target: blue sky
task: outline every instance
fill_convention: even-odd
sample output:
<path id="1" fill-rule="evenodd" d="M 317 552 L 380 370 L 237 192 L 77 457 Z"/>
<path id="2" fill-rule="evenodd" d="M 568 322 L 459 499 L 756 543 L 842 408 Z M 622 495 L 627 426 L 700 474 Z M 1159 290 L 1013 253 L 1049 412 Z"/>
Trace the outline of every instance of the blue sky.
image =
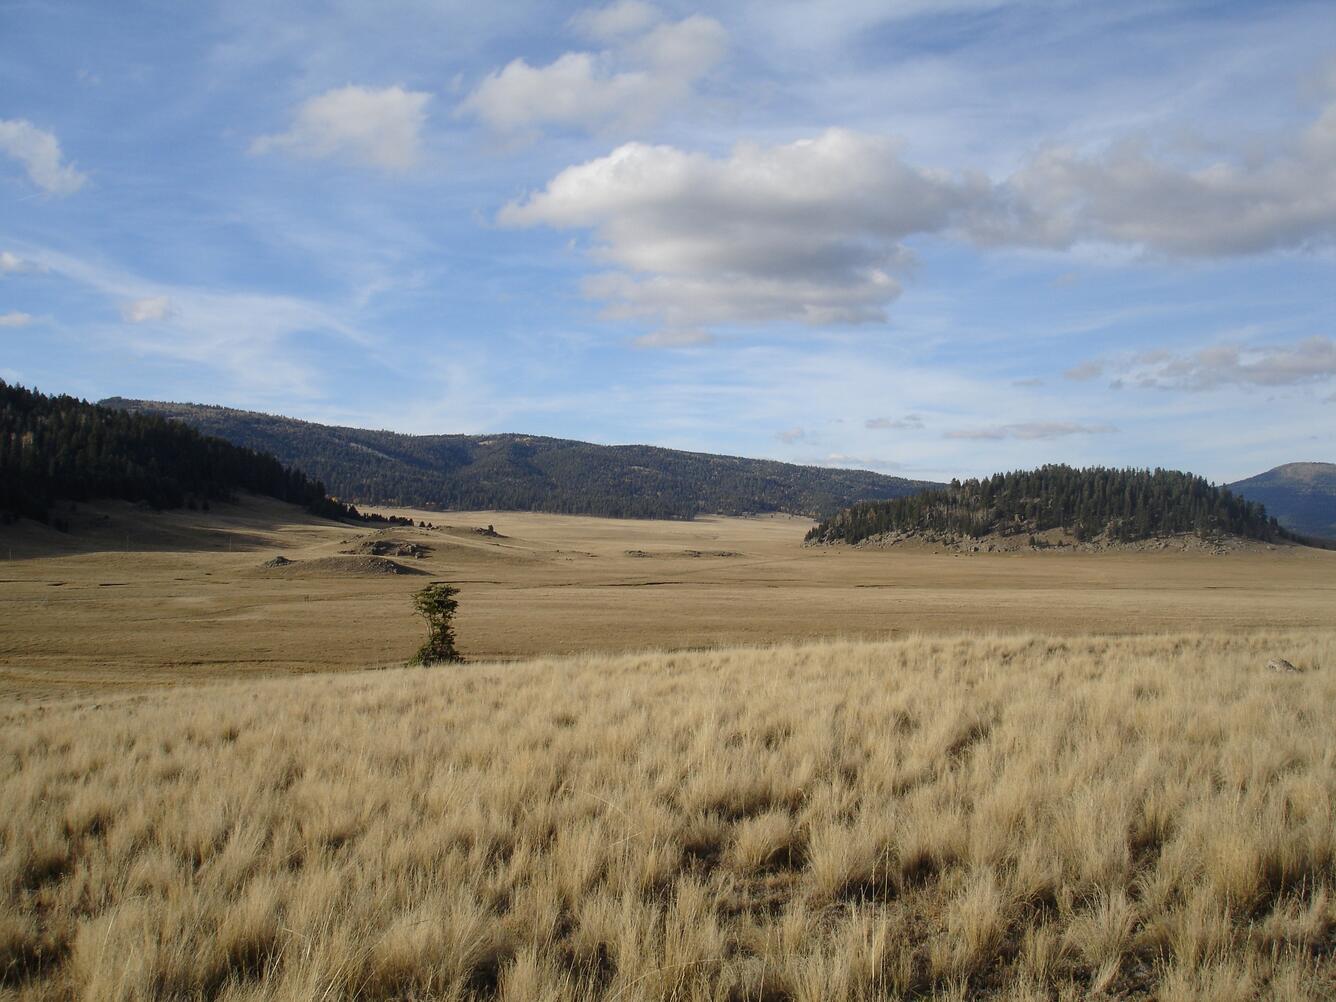
<path id="1" fill-rule="evenodd" d="M 1059 462 L 1175 467 L 1230 481 L 1290 460 L 1336 460 L 1336 27 L 1329 3 L 1094 3 L 995 0 L 558 4 L 386 0 L 381 3 L 89 3 L 12 0 L 0 6 L 0 377 L 49 391 L 222 403 L 323 421 L 423 433 L 520 431 L 612 443 L 637 442 L 938 478 Z"/>

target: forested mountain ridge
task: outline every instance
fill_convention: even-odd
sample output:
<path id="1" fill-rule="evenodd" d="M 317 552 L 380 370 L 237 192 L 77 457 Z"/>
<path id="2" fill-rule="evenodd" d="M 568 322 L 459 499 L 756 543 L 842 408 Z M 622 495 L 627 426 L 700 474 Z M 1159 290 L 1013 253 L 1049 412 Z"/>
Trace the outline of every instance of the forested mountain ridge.
<path id="1" fill-rule="evenodd" d="M 807 541 L 856 543 L 888 533 L 928 534 L 977 539 L 986 536 L 1029 536 L 1055 529 L 1068 530 L 1077 542 L 1100 540 L 1113 543 L 1128 543 L 1166 535 L 1190 533 L 1206 538 L 1233 536 L 1269 542 L 1294 539 L 1259 503 L 1248 501 L 1197 476 L 1176 471 L 1096 468 L 1081 469 L 1051 464 L 1035 470 L 997 474 L 989 478 L 955 481 L 946 487 L 907 498 L 853 505 L 824 521 L 808 533 Z"/>
<path id="2" fill-rule="evenodd" d="M 939 485 L 864 471 L 826 468 L 674 450 L 644 445 L 604 446 L 570 440 L 517 434 L 475 435 L 414 435 L 326 425 L 223 407 L 110 398 L 104 405 L 179 419 L 204 432 L 271 453 L 324 482 L 335 496 L 354 502 L 448 509 L 503 509 L 625 517 L 690 518 L 703 513 L 735 514 L 777 511 L 820 518 L 860 500 L 906 496 Z"/>
<path id="3" fill-rule="evenodd" d="M 163 416 L 95 405 L 70 396 L 51 396 L 0 381 L 0 512 L 46 521 L 56 501 L 125 500 L 166 508 L 229 498 L 237 491 L 246 491 L 301 505 L 314 513 L 332 517 L 357 516 L 355 510 L 329 499 L 322 484 L 266 454 L 206 435 Z"/>
<path id="4" fill-rule="evenodd" d="M 1282 526 L 1303 535 L 1336 540 L 1336 463 L 1304 462 L 1281 465 L 1266 472 L 1228 485 L 1232 492 L 1265 505 L 1269 513 L 1275 516 Z"/>

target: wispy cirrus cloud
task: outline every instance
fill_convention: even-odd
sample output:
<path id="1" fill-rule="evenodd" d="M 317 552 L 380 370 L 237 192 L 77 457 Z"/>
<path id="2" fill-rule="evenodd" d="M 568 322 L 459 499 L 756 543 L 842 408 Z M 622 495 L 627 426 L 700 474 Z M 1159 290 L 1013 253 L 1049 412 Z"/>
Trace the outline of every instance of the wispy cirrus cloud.
<path id="1" fill-rule="evenodd" d="M 907 414 L 900 418 L 879 417 L 867 419 L 864 423 L 864 427 L 870 430 L 920 430 L 924 428 L 923 418 L 917 414 Z"/>
<path id="2" fill-rule="evenodd" d="M 0 275 L 16 274 L 36 270 L 31 262 L 10 251 L 0 251 Z"/>
<path id="3" fill-rule="evenodd" d="M 320 378 L 319 369 L 293 345 L 298 337 L 317 334 L 364 346 L 370 341 L 337 307 L 299 297 L 151 282 L 132 273 L 61 252 L 34 248 L 28 254 L 33 263 L 53 276 L 100 295 L 119 309 L 123 323 L 89 327 L 82 333 L 90 344 L 102 341 L 139 356 L 189 363 L 193 368 L 251 393 L 278 392 L 288 397 L 309 395 Z"/>
<path id="4" fill-rule="evenodd" d="M 1249 346 L 1215 345 L 1186 354 L 1162 350 L 1139 353 L 1123 364 L 1120 370 L 1125 383 L 1148 388 L 1206 391 L 1226 386 L 1259 387 L 1293 386 L 1336 378 L 1336 339 L 1317 335 L 1286 344 Z"/>
<path id="5" fill-rule="evenodd" d="M 171 313 L 172 309 L 171 300 L 166 296 L 159 295 L 137 299 L 123 305 L 121 309 L 121 316 L 127 323 L 136 324 L 159 322 L 165 320 Z"/>
<path id="6" fill-rule="evenodd" d="M 947 431 L 942 436 L 947 439 L 964 440 L 992 440 L 1015 439 L 1028 441 L 1054 439 L 1077 435 L 1114 434 L 1118 429 L 1108 424 L 1089 425 L 1071 422 L 1029 422 L 988 426 Z"/>
<path id="7" fill-rule="evenodd" d="M 27 326 L 32 323 L 34 318 L 30 314 L 19 311 L 10 311 L 0 315 L 0 328 L 18 328 Z"/>

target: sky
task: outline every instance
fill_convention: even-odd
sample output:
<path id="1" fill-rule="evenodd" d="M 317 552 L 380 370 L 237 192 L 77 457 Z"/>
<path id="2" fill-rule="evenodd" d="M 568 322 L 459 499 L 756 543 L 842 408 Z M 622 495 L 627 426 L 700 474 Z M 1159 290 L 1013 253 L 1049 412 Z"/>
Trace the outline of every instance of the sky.
<path id="1" fill-rule="evenodd" d="M 437 0 L 119 2 L 0 1 L 0 380 L 93 399 L 114 395 L 229 405 L 323 422 L 417 433 L 523 432 L 612 444 L 641 443 L 945 480 L 1055 462 L 1186 469 L 1224 483 L 1291 461 L 1336 461 L 1336 16 L 1329 1 L 1220 3 L 1057 0 L 761 0 L 708 4 L 624 0 L 608 5 Z"/>

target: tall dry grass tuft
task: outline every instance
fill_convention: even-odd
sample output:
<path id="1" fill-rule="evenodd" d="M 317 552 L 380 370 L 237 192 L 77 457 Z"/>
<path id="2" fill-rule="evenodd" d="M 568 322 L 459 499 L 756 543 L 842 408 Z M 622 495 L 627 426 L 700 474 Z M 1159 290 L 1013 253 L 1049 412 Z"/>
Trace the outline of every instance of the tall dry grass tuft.
<path id="1" fill-rule="evenodd" d="M 937 999 L 1322 999 L 1336 996 L 1336 634 L 1115 638 L 969 637 L 559 660 L 278 681 L 0 710 L 0 1000 L 143 1000 L 486 999 L 564 1002 Z M 1315 670 L 1279 677 L 1261 667 L 1276 652 Z"/>

